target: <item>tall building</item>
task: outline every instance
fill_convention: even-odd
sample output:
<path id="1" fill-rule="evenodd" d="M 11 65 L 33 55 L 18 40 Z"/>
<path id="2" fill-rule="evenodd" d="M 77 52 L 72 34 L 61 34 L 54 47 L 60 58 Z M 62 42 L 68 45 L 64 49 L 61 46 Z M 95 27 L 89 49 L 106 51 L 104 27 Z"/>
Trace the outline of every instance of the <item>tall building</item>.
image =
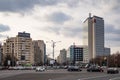
<path id="1" fill-rule="evenodd" d="M 66 64 L 66 57 L 67 51 L 64 49 L 60 50 L 60 53 L 58 57 L 58 63 L 62 64 Z"/>
<path id="2" fill-rule="evenodd" d="M 16 63 L 18 65 L 33 64 L 34 63 L 34 59 L 33 61 L 34 56 L 32 52 L 33 52 L 32 49 L 32 39 L 30 38 L 30 34 L 28 33 L 23 32 L 19 32 L 17 36 L 15 37 L 13 37 L 6 39 L 6 41 L 3 46 L 3 51 L 4 61 L 7 59 L 9 62 L 8 66 L 9 65 L 13 65 L 13 67 Z M 6 63 L 8 63 L 7 61 Z"/>
<path id="3" fill-rule="evenodd" d="M 33 47 L 34 59 L 34 64 L 39 65 L 45 64 L 46 62 L 46 46 L 43 40 L 34 40 L 32 43 Z"/>
<path id="4" fill-rule="evenodd" d="M 97 56 L 103 56 L 104 54 L 104 22 L 103 18 L 96 16 L 91 17 L 91 14 L 89 14 L 89 16 L 83 23 L 84 34 L 83 41 L 84 45 L 87 45 L 88 46 L 89 58 L 90 59 L 95 58 Z"/>

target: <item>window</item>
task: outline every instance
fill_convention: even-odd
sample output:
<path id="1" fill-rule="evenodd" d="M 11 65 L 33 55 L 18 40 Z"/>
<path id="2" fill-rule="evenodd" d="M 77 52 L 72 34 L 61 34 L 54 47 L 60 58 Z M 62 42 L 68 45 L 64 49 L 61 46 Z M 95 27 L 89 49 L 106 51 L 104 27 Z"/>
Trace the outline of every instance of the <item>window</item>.
<path id="1" fill-rule="evenodd" d="M 25 55 L 21 55 L 21 60 L 25 60 Z"/>

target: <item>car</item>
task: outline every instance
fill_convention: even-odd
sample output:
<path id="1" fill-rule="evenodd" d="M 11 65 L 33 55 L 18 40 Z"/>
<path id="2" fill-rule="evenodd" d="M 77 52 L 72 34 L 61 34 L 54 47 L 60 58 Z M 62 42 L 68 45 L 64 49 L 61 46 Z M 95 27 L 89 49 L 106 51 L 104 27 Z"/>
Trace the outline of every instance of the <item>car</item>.
<path id="1" fill-rule="evenodd" d="M 67 69 L 68 67 L 69 66 L 64 66 L 64 69 Z"/>
<path id="2" fill-rule="evenodd" d="M 36 67 L 36 72 L 40 72 L 38 71 L 42 72 L 46 70 L 45 69 L 44 67 Z"/>
<path id="3" fill-rule="evenodd" d="M 82 71 L 79 66 L 68 66 L 68 69 L 66 70 L 71 71 Z"/>
<path id="4" fill-rule="evenodd" d="M 112 73 L 110 74 L 114 73 L 112 74 L 119 73 L 119 70 L 116 68 L 108 68 L 107 71 L 108 74 Z"/>
<path id="5" fill-rule="evenodd" d="M 104 70 L 100 67 L 89 67 L 87 70 L 87 72 L 104 72 Z"/>

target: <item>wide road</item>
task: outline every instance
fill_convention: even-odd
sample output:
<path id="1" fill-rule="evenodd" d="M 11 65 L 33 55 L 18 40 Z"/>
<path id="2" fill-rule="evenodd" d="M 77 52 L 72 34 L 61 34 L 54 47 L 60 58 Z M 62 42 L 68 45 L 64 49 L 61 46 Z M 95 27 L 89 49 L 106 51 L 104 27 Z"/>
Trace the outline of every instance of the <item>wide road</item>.
<path id="1" fill-rule="evenodd" d="M 12 71 L 8 70 L 4 71 L 0 71 L 0 80 L 120 80 L 120 74 L 108 74 L 105 72 L 86 72 L 86 70 L 84 70 L 81 72 L 69 72 L 65 70 L 61 69 L 57 70 L 50 70 L 43 72 L 36 72 L 33 70 L 10 70 Z"/>

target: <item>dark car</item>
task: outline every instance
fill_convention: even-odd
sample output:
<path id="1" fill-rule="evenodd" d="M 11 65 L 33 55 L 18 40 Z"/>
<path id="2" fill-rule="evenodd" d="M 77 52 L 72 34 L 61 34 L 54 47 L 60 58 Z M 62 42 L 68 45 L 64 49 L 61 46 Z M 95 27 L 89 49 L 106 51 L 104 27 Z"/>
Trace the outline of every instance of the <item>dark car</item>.
<path id="1" fill-rule="evenodd" d="M 98 67 L 90 67 L 86 70 L 89 72 L 104 72 L 104 70 L 102 68 Z"/>
<path id="2" fill-rule="evenodd" d="M 119 70 L 116 68 L 108 68 L 107 72 L 108 74 L 111 73 L 111 74 L 114 73 L 112 74 L 119 73 Z"/>
<path id="3" fill-rule="evenodd" d="M 69 66 L 67 70 L 70 71 L 82 71 L 79 66 Z"/>

